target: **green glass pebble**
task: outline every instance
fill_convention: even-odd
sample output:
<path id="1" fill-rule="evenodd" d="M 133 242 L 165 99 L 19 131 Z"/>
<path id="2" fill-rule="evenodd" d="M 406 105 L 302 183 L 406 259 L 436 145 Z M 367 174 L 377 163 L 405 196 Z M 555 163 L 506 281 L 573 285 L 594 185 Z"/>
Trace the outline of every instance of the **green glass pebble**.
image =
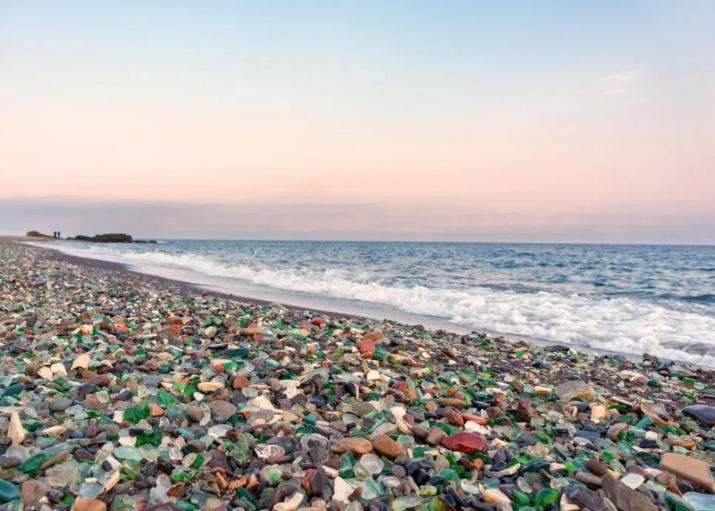
<path id="1" fill-rule="evenodd" d="M 193 468 L 197 469 L 201 467 L 202 466 L 204 462 L 204 458 L 202 454 L 197 454 L 193 461 L 191 462 L 190 467 Z"/>
<path id="2" fill-rule="evenodd" d="M 665 501 L 667 509 L 674 511 L 696 511 L 697 508 L 693 507 L 689 502 L 679 496 L 672 493 L 666 490 L 665 495 Z M 707 507 L 703 509 L 708 509 Z"/>
<path id="3" fill-rule="evenodd" d="M 0 478 L 0 502 L 6 503 L 12 501 L 16 500 L 20 498 L 20 490 L 18 487 L 11 483 Z"/>
<path id="4" fill-rule="evenodd" d="M 158 394 L 159 399 L 162 404 L 166 407 L 176 404 L 180 404 L 180 403 L 175 397 L 168 393 L 164 391 L 160 391 Z"/>
<path id="5" fill-rule="evenodd" d="M 637 423 L 636 423 L 635 427 L 639 429 L 644 429 L 652 424 L 652 419 L 649 417 L 644 417 L 644 418 Z"/>
<path id="6" fill-rule="evenodd" d="M 513 498 L 516 503 L 520 505 L 526 505 L 530 503 L 530 499 L 528 495 L 520 491 L 517 490 L 513 492 Z"/>
<path id="7" fill-rule="evenodd" d="M 139 405 L 141 406 L 128 408 L 124 411 L 123 418 L 127 421 L 132 424 L 136 424 L 141 420 L 149 417 L 150 413 L 148 405 Z"/>
<path id="8" fill-rule="evenodd" d="M 3 393 L 1 397 L 14 397 L 20 394 L 25 388 L 24 384 L 15 384 L 7 387 Z"/>
<path id="9" fill-rule="evenodd" d="M 550 488 L 546 488 L 538 491 L 535 496 L 534 499 L 535 504 L 542 506 L 548 506 L 554 503 L 558 500 L 559 495 L 559 491 L 555 489 Z"/>
<path id="10" fill-rule="evenodd" d="M 185 501 L 179 501 L 174 505 L 182 511 L 194 511 L 198 509 L 195 505 L 189 502 Z"/>

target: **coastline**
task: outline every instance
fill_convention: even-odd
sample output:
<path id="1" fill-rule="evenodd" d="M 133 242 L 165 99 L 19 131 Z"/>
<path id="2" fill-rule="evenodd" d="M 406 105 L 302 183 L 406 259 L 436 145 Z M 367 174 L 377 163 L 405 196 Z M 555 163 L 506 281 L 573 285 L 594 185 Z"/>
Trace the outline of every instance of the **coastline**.
<path id="1" fill-rule="evenodd" d="M 398 311 L 392 317 L 372 316 L 365 314 L 335 310 L 329 307 L 312 307 L 280 301 L 262 299 L 251 296 L 222 291 L 211 286 L 184 281 L 177 278 L 166 277 L 136 270 L 127 264 L 68 254 L 48 247 L 52 257 L 92 268 L 98 268 L 120 272 L 140 278 L 153 279 L 183 287 L 189 292 L 200 292 L 227 299 L 267 306 L 276 304 L 296 312 L 308 310 L 328 316 L 339 318 L 351 318 L 378 322 L 383 320 L 405 325 L 416 324 L 424 325 L 428 328 L 454 335 L 483 334 L 513 343 L 532 344 L 543 347 L 563 347 L 592 356 L 608 356 L 623 357 L 632 361 L 642 360 L 643 355 L 568 343 L 510 333 L 498 332 L 487 329 L 470 329 L 454 324 L 443 318 L 417 317 Z M 16 237 L 13 241 L 56 241 L 42 239 L 38 240 L 20 237 Z M 683 364 L 698 367 L 708 367 L 703 365 L 682 362 Z M 28 245 L 34 248 L 42 248 L 35 245 Z"/>
<path id="2" fill-rule="evenodd" d="M 54 509 L 68 510 L 82 498 L 117 508 L 183 510 L 311 508 L 338 511 L 380 503 L 376 509 L 438 508 L 503 510 L 530 504 L 618 501 L 624 493 L 652 506 L 661 499 L 707 498 L 697 492 L 708 482 L 715 439 L 715 373 L 709 369 L 674 365 L 648 356 L 638 362 L 621 357 L 588 355 L 573 349 L 545 346 L 475 334 L 459 335 L 420 326 L 254 303 L 196 289 L 180 282 L 137 273 L 116 264 L 64 255 L 51 250 L 0 240 L 0 339 L 4 379 L 0 417 L 8 441 L 0 444 L 0 492 L 10 502 L 48 483 L 53 489 L 41 497 Z M 631 487 L 634 475 L 649 483 L 637 492 Z"/>
<path id="3" fill-rule="evenodd" d="M 704 365 L 694 364 L 656 357 L 645 352 L 642 356 L 633 354 L 572 344 L 484 330 L 475 330 L 459 329 L 457 324 L 453 328 L 443 324 L 439 327 L 430 326 L 429 321 L 420 323 L 411 323 L 389 318 L 378 318 L 360 314 L 344 313 L 333 310 L 317 308 L 308 308 L 293 304 L 277 302 L 224 292 L 193 283 L 134 270 L 127 264 L 67 254 L 57 250 L 25 244 L 28 248 L 46 251 L 46 256 L 61 261 L 81 267 L 119 273 L 129 279 L 140 279 L 164 285 L 168 285 L 182 293 L 189 294 L 199 293 L 204 296 L 211 296 L 218 299 L 234 301 L 239 303 L 267 307 L 280 306 L 295 316 L 308 312 L 335 319 L 368 322 L 377 324 L 388 323 L 405 327 L 419 326 L 438 333 L 455 337 L 466 335 L 479 335 L 496 339 L 503 343 L 519 347 L 530 346 L 537 349 L 557 349 L 563 351 L 570 351 L 597 359 L 605 357 L 617 357 L 636 363 L 645 360 L 657 360 L 682 366 L 710 370 L 715 373 L 715 369 Z M 8 240 L 13 242 L 34 241 L 56 241 L 18 236 Z M 0 236 L 0 243 L 9 238 Z"/>

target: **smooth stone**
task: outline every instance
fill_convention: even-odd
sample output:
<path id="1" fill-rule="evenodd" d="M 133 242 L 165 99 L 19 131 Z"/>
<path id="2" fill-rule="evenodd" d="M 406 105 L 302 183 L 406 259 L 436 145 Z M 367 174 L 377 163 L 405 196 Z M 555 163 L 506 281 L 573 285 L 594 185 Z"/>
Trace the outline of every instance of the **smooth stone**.
<path id="1" fill-rule="evenodd" d="M 581 485 L 570 485 L 564 488 L 564 493 L 570 502 L 576 504 L 582 508 L 587 508 L 593 511 L 599 511 L 603 510 L 604 506 L 603 500 L 593 491 Z"/>
<path id="2" fill-rule="evenodd" d="M 215 416 L 226 417 L 230 417 L 236 413 L 238 409 L 235 405 L 227 401 L 223 400 L 217 400 L 211 402 L 209 406 L 212 412 Z"/>
<path id="3" fill-rule="evenodd" d="M 201 453 L 205 452 L 206 448 L 206 443 L 201 440 L 193 440 L 186 443 L 185 449 L 192 453 Z"/>
<path id="4" fill-rule="evenodd" d="M 7 435 L 11 440 L 13 445 L 18 445 L 23 443 L 26 437 L 26 432 L 24 428 L 18 412 L 12 412 L 11 417 L 9 423 Z"/>
<path id="5" fill-rule="evenodd" d="M 641 475 L 634 473 L 630 473 L 620 479 L 620 482 L 633 489 L 636 490 L 645 482 L 646 478 Z"/>
<path id="6" fill-rule="evenodd" d="M 90 498 L 78 498 L 75 502 L 73 507 L 73 511 L 106 511 L 106 504 L 98 499 Z"/>
<path id="7" fill-rule="evenodd" d="M 428 434 L 426 439 L 427 443 L 434 446 L 438 446 L 442 444 L 442 440 L 448 436 L 443 430 L 436 426 L 433 426 L 430 430 Z"/>
<path id="8" fill-rule="evenodd" d="M 527 399 L 520 399 L 517 403 L 517 407 L 515 411 L 515 415 L 518 421 L 521 422 L 530 423 L 531 419 L 538 417 L 540 415 L 533 407 L 532 403 Z"/>
<path id="9" fill-rule="evenodd" d="M 486 442 L 482 436 L 472 433 L 463 432 L 447 437 L 442 440 L 442 445 L 448 449 L 469 454 L 473 454 L 476 452 L 483 452 L 486 447 Z"/>
<path id="10" fill-rule="evenodd" d="M 19 457 L 12 456 L 3 456 L 0 460 L 0 467 L 4 469 L 17 468 L 22 462 Z"/>
<path id="11" fill-rule="evenodd" d="M 465 408 L 469 405 L 467 402 L 463 400 L 454 398 L 439 398 L 436 400 L 438 405 L 444 407 Z"/>
<path id="12" fill-rule="evenodd" d="M 215 440 L 223 438 L 233 429 L 231 425 L 225 424 L 221 424 L 210 427 L 207 431 L 208 435 Z"/>
<path id="13" fill-rule="evenodd" d="M 362 354 L 374 353 L 376 348 L 374 341 L 367 339 L 363 339 L 357 342 L 357 346 L 359 350 Z"/>
<path id="14" fill-rule="evenodd" d="M 567 403 L 574 399 L 579 398 L 583 401 L 587 402 L 595 400 L 595 389 L 591 386 L 580 380 L 574 380 L 572 381 L 568 381 L 560 385 L 556 389 L 556 394 L 562 402 Z"/>
<path id="15" fill-rule="evenodd" d="M 664 453 L 661 457 L 659 466 L 660 470 L 670 472 L 712 493 L 715 493 L 715 483 L 709 465 L 704 461 L 673 453 Z"/>
<path id="16" fill-rule="evenodd" d="M 21 494 L 21 498 L 26 507 L 39 501 L 48 494 L 49 489 L 42 481 L 30 480 L 22 483 Z"/>
<path id="17" fill-rule="evenodd" d="M 697 511 L 708 511 L 715 510 L 715 495 L 711 495 L 692 492 L 688 492 L 683 495 L 684 500 L 689 504 Z"/>
<path id="18" fill-rule="evenodd" d="M 397 427 L 394 423 L 386 422 L 374 430 L 371 434 L 371 438 L 381 435 L 386 435 L 391 436 L 395 434 L 397 430 Z"/>
<path id="19" fill-rule="evenodd" d="M 319 466 L 316 470 L 308 469 L 307 475 L 308 483 L 311 494 L 315 496 L 320 496 L 325 488 L 329 487 L 330 483 L 328 477 L 324 468 Z"/>
<path id="20" fill-rule="evenodd" d="M 350 437 L 348 438 L 343 438 L 334 443 L 330 448 L 330 451 L 335 454 L 343 454 L 347 452 L 350 452 L 357 455 L 369 454 L 373 449 L 373 443 L 366 439 Z"/>
<path id="21" fill-rule="evenodd" d="M 52 412 L 64 412 L 68 407 L 72 405 L 72 400 L 64 398 L 56 398 L 50 403 L 49 407 Z"/>
<path id="22" fill-rule="evenodd" d="M 197 385 L 198 390 L 204 393 L 212 393 L 217 390 L 221 389 L 225 386 L 223 382 L 202 382 Z"/>
<path id="23" fill-rule="evenodd" d="M 371 475 L 375 476 L 380 474 L 384 468 L 384 464 L 382 460 L 377 456 L 373 454 L 364 454 L 360 459 L 360 463 Z"/>
<path id="24" fill-rule="evenodd" d="M 715 426 L 715 407 L 703 405 L 693 405 L 685 407 L 681 410 L 683 414 L 693 418 L 697 420 L 707 427 L 711 427 Z"/>
<path id="25" fill-rule="evenodd" d="M 492 488 L 485 490 L 482 496 L 485 502 L 494 505 L 501 504 L 499 503 L 511 504 L 511 499 L 499 489 Z"/>
<path id="26" fill-rule="evenodd" d="M 658 509 L 648 496 L 640 492 L 633 490 L 608 474 L 602 480 L 602 487 L 607 498 L 620 510 L 657 511 Z"/>
<path id="27" fill-rule="evenodd" d="M 204 415 L 204 411 L 200 407 L 196 406 L 188 406 L 185 411 L 187 417 L 195 422 L 200 422 Z"/>
<path id="28" fill-rule="evenodd" d="M 21 491 L 18 487 L 11 483 L 0 478 L 0 502 L 10 502 L 19 499 L 21 495 Z"/>
<path id="29" fill-rule="evenodd" d="M 405 454 L 406 450 L 403 446 L 386 435 L 378 435 L 373 440 L 373 449 L 378 453 L 385 457 L 393 459 L 402 454 Z"/>
<path id="30" fill-rule="evenodd" d="M 304 495 L 299 492 L 295 492 L 289 499 L 283 502 L 277 503 L 273 508 L 274 511 L 296 511 L 300 506 L 304 499 Z"/>
<path id="31" fill-rule="evenodd" d="M 155 388 L 163 381 L 163 378 L 159 375 L 146 375 L 143 381 L 144 385 L 148 387 Z"/>
<path id="32" fill-rule="evenodd" d="M 446 417 L 450 424 L 454 425 L 461 428 L 464 424 L 465 420 L 460 411 L 456 407 L 448 406 L 444 409 Z"/>
<path id="33" fill-rule="evenodd" d="M 601 477 L 591 473 L 583 471 L 577 471 L 574 477 L 576 480 L 585 484 L 589 484 L 595 486 L 601 486 L 602 482 Z"/>
<path id="34" fill-rule="evenodd" d="M 236 390 L 242 390 L 250 386 L 250 381 L 247 377 L 242 375 L 238 375 L 233 379 L 232 384 L 232 388 Z"/>
<path id="35" fill-rule="evenodd" d="M 586 468 L 591 472 L 596 475 L 600 477 L 604 476 L 608 472 L 608 467 L 600 462 L 594 458 L 590 458 L 586 464 Z"/>
<path id="36" fill-rule="evenodd" d="M 91 359 L 90 355 L 87 353 L 83 353 L 75 359 L 70 369 L 88 369 Z"/>

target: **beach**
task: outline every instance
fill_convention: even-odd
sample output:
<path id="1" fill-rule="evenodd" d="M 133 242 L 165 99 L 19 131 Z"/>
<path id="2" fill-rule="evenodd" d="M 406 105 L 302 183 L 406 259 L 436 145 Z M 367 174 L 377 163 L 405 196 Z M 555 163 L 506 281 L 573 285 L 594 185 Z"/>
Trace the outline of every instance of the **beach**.
<path id="1" fill-rule="evenodd" d="M 290 511 L 300 508 L 339 510 L 472 509 L 713 509 L 713 463 L 715 412 L 715 374 L 710 369 L 671 362 L 648 355 L 635 359 L 613 354 L 591 355 L 560 344 L 537 344 L 479 333 L 459 334 L 412 324 L 308 310 L 199 290 L 185 283 L 135 273 L 118 264 L 75 257 L 17 243 L 23 238 L 0 238 L 0 336 L 3 371 L 0 410 L 0 502 L 22 501 L 26 509 L 236 509 Z"/>

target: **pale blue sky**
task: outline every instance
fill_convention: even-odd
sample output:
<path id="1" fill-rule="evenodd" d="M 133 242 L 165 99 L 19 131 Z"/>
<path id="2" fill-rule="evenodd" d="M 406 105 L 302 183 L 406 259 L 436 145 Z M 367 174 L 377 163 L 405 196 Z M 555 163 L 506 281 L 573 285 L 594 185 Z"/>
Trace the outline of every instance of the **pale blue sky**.
<path id="1" fill-rule="evenodd" d="M 649 241 L 671 241 L 714 242 L 715 223 L 715 149 L 715 3 L 710 1 L 589 2 L 265 1 L 254 2 L 62 1 L 4 2 L 0 6 L 0 171 L 5 186 L 0 190 L 0 201 L 24 201 L 35 214 L 0 222 L 0 230 L 26 230 L 57 205 L 91 196 L 95 210 L 115 211 L 116 202 L 131 200 L 157 212 L 156 203 L 204 205 L 213 210 L 296 204 L 295 213 L 264 227 L 267 237 L 397 237 L 470 239 L 555 238 L 554 229 L 565 224 L 585 242 L 637 236 L 631 221 L 636 214 Z M 356 212 L 344 228 L 305 212 L 311 208 L 339 208 L 344 204 Z M 207 220 L 190 231 L 226 237 L 251 235 L 245 229 Z M 66 229 L 111 230 L 105 214 L 100 226 L 70 216 Z M 173 236 L 166 223 L 146 216 L 145 235 Z M 459 203 L 459 215 L 445 213 Z M 381 215 L 360 215 L 366 208 Z"/>

